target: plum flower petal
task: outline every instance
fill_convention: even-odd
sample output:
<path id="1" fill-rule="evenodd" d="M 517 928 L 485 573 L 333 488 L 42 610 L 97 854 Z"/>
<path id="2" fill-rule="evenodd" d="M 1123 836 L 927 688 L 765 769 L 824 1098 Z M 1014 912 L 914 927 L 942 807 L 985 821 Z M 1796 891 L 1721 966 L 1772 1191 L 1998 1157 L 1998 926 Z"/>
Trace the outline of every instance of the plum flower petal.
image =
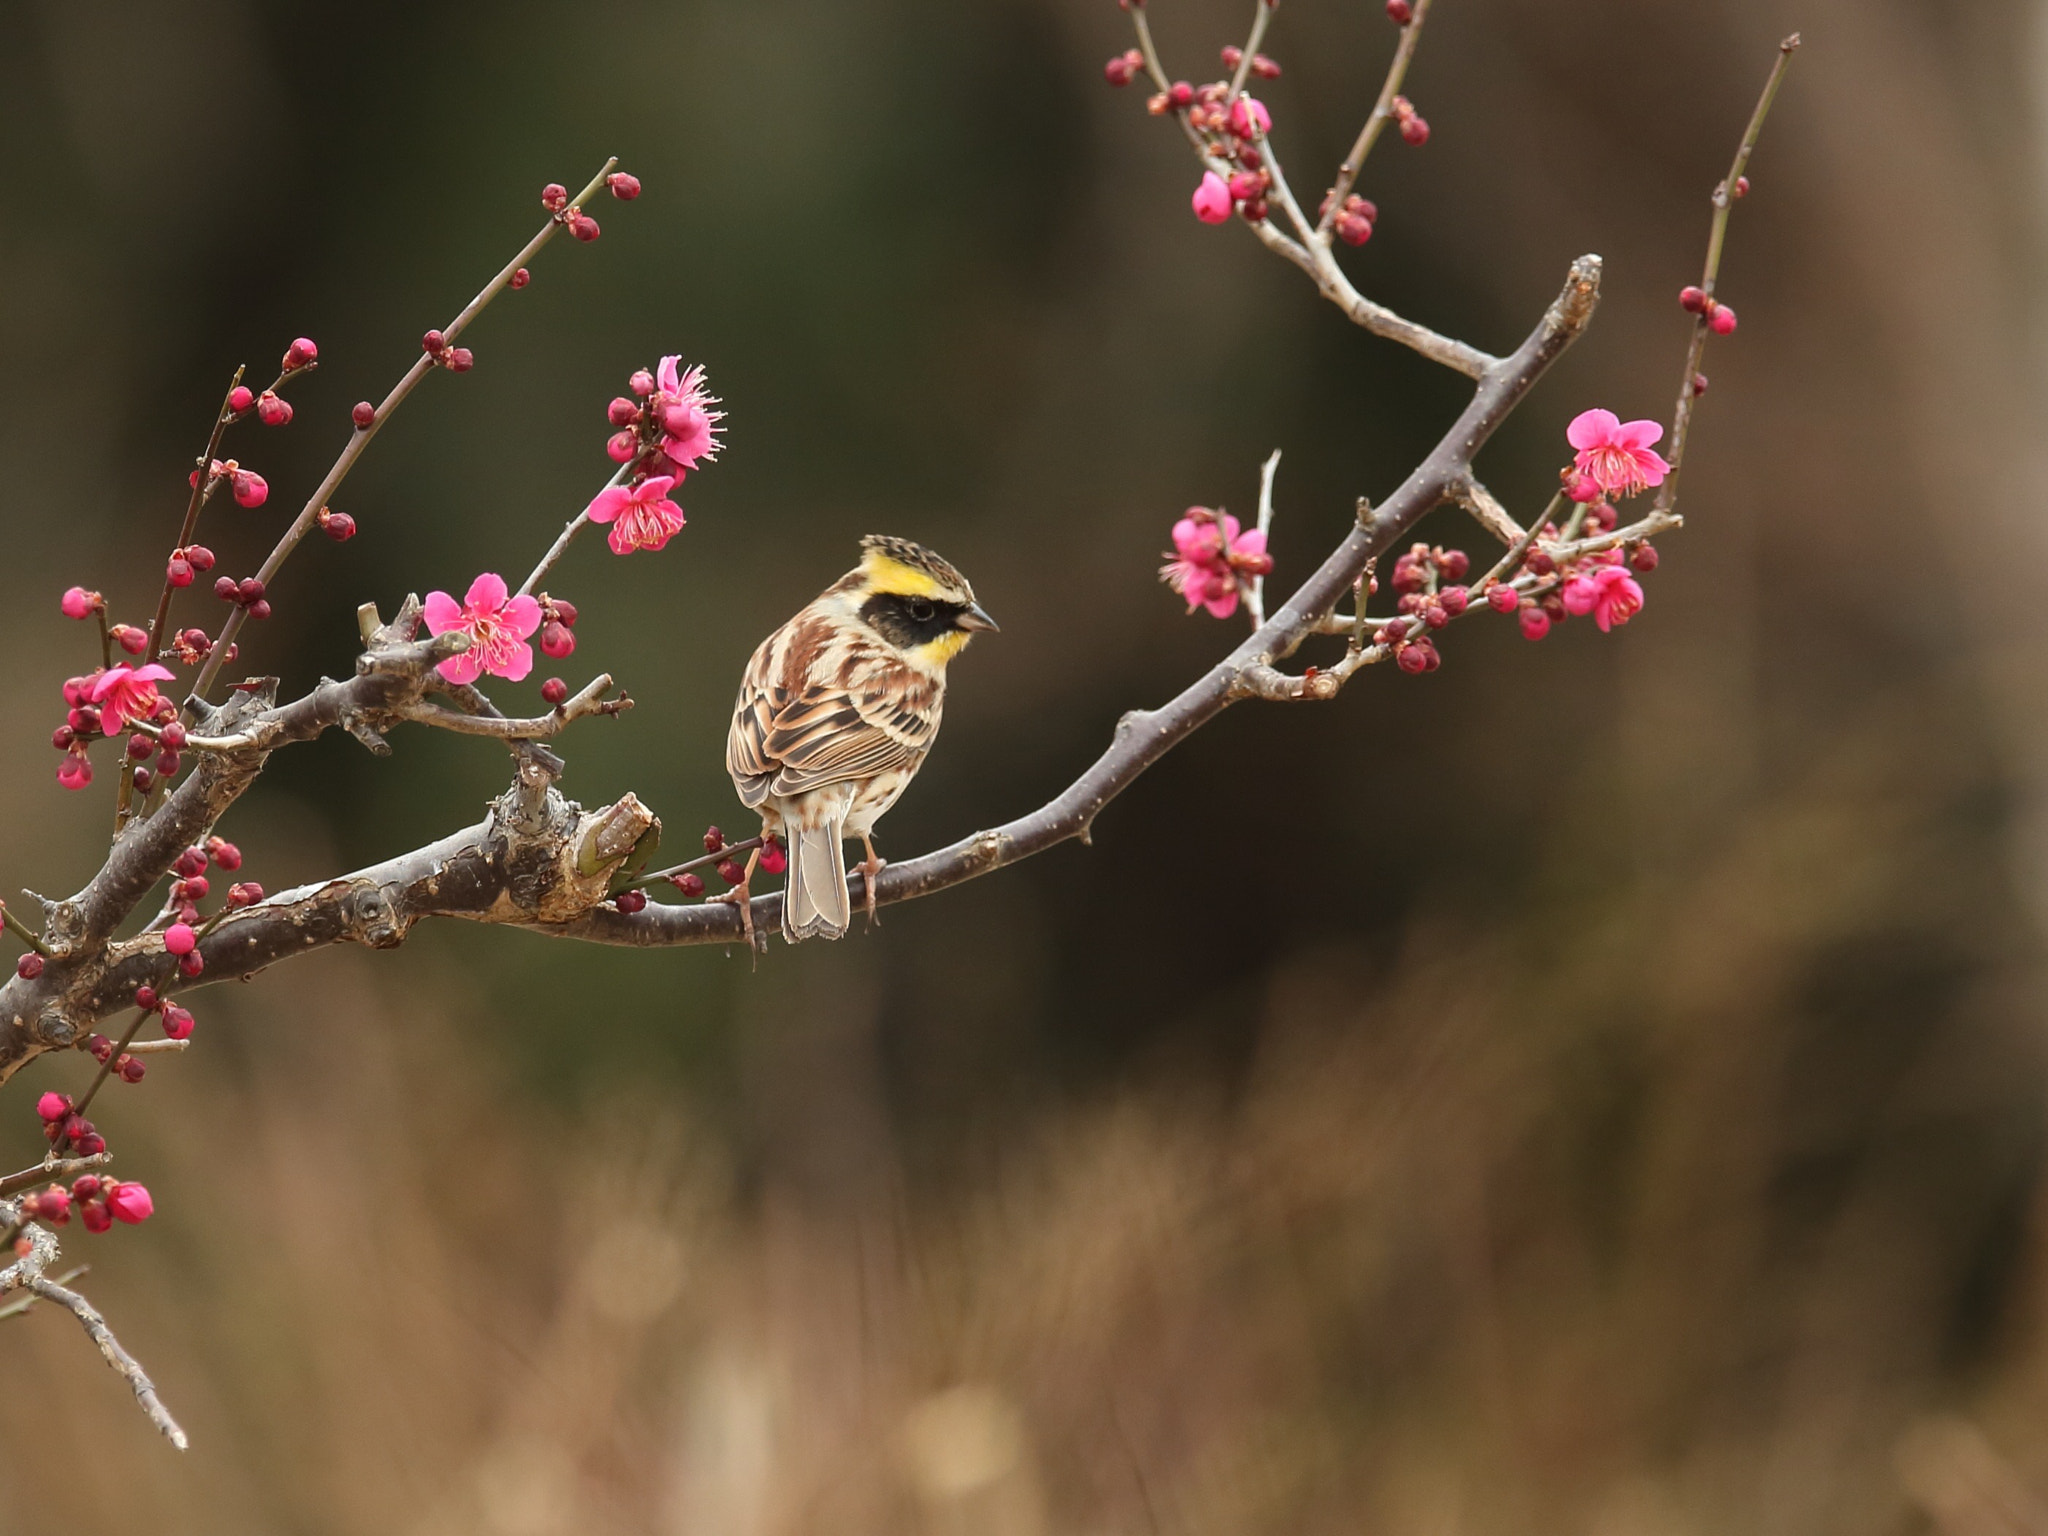
<path id="1" fill-rule="evenodd" d="M 1191 198 L 1192 209 L 1198 219 L 1207 224 L 1219 224 L 1229 220 L 1234 205 L 1227 184 L 1216 172 L 1207 171 Z"/>
<path id="2" fill-rule="evenodd" d="M 1661 485 L 1671 466 L 1651 447 L 1663 436 L 1662 424 L 1648 419 L 1622 423 L 1613 412 L 1596 408 L 1579 414 L 1568 426 L 1567 439 L 1576 452 L 1573 469 L 1607 495 L 1633 495 L 1645 488 Z"/>
<path id="3" fill-rule="evenodd" d="M 679 369 L 680 355 L 666 355 L 660 361 L 656 375 L 656 391 L 648 403 L 649 412 L 663 429 L 662 452 L 675 467 L 671 479 L 679 481 L 687 471 L 696 467 L 700 461 L 715 459 L 720 446 L 715 425 L 725 414 L 712 408 L 720 402 L 705 388 L 703 367 L 697 364 L 685 370 Z"/>
<path id="4" fill-rule="evenodd" d="M 460 606 L 446 592 L 431 592 L 423 605 L 423 616 L 431 633 L 467 632 L 471 642 L 469 650 L 440 663 L 438 669 L 451 682 L 470 683 L 486 673 L 518 682 L 530 673 L 533 663 L 532 647 L 524 642 L 541 626 L 540 603 L 530 595 L 511 596 L 503 577 L 495 573 L 483 573 L 475 579 Z"/>
<path id="5" fill-rule="evenodd" d="M 607 542 L 615 553 L 625 555 L 640 549 L 660 550 L 671 537 L 686 525 L 682 509 L 665 495 L 676 481 L 671 476 L 653 476 L 632 487 L 612 486 L 600 492 L 587 509 L 591 521 L 612 526 Z"/>
<path id="6" fill-rule="evenodd" d="M 121 665 L 106 669 L 94 682 L 90 695 L 91 702 L 99 708 L 102 730 L 108 734 L 118 731 L 126 722 L 147 718 L 154 713 L 161 699 L 155 683 L 172 679 L 173 674 L 161 665 L 151 664 L 140 667 Z"/>

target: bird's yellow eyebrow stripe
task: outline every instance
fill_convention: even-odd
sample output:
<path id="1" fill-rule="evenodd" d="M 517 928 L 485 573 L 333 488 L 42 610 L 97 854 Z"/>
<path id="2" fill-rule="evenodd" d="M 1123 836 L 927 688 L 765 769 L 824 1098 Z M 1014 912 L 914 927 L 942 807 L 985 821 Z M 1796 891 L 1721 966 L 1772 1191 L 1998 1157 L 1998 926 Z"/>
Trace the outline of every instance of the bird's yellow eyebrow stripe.
<path id="1" fill-rule="evenodd" d="M 939 585 L 929 574 L 882 554 L 870 554 L 865 562 L 871 586 L 877 591 L 904 596 L 938 597 L 942 593 Z"/>

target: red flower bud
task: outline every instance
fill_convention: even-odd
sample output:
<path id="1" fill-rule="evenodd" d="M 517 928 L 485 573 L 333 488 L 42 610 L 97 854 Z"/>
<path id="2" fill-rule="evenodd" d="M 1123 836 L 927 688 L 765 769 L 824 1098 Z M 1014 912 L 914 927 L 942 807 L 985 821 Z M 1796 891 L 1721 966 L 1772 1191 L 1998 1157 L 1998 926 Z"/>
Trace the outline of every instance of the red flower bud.
<path id="1" fill-rule="evenodd" d="M 106 1232 L 112 1225 L 112 1218 L 103 1202 L 92 1201 L 79 1206 L 79 1213 L 81 1220 L 87 1231 L 97 1234 Z"/>
<path id="2" fill-rule="evenodd" d="M 46 1122 L 58 1122 L 63 1120 L 71 1113 L 72 1103 L 69 1097 L 55 1092 L 45 1092 L 37 1101 L 37 1111 L 40 1118 Z"/>
<path id="3" fill-rule="evenodd" d="M 324 532 L 335 542 L 344 542 L 353 537 L 357 531 L 355 521 L 349 514 L 335 513 L 324 507 L 318 517 L 318 521 Z"/>
<path id="4" fill-rule="evenodd" d="M 91 616 L 104 608 L 104 601 L 100 594 L 75 586 L 66 590 L 60 601 L 60 609 L 66 617 L 81 620 Z"/>
<path id="5" fill-rule="evenodd" d="M 1355 246 L 1361 245 L 1370 239 L 1373 232 L 1373 225 L 1370 220 L 1353 213 L 1341 214 L 1334 222 L 1335 233 L 1348 244 Z"/>
<path id="6" fill-rule="evenodd" d="M 1708 389 L 1708 378 L 1703 374 L 1695 373 L 1692 382 L 1692 394 L 1696 397 L 1704 396 Z"/>
<path id="7" fill-rule="evenodd" d="M 187 878 L 204 872 L 208 863 L 206 850 L 197 846 L 191 846 L 182 851 L 171 867 L 171 872 L 180 878 Z"/>
<path id="8" fill-rule="evenodd" d="M 173 1040 L 184 1040 L 192 1035 L 195 1025 L 194 1016 L 183 1007 L 173 1004 L 165 1008 L 163 1014 L 163 1028 L 166 1037 Z"/>
<path id="9" fill-rule="evenodd" d="M 1708 318 L 1709 327 L 1716 335 L 1725 336 L 1732 334 L 1737 328 L 1737 316 L 1732 307 L 1722 304 L 1716 304 Z"/>
<path id="10" fill-rule="evenodd" d="M 145 984 L 136 988 L 134 995 L 135 1006 L 146 1011 L 154 1011 L 159 1001 L 158 996 L 154 988 Z"/>
<path id="11" fill-rule="evenodd" d="M 1655 570 L 1659 563 L 1659 552 L 1650 544 L 1644 543 L 1636 547 L 1630 558 L 1630 564 L 1638 572 L 1647 573 Z"/>
<path id="12" fill-rule="evenodd" d="M 155 743 L 152 738 L 144 734 L 136 733 L 129 738 L 126 750 L 129 757 L 138 761 L 152 755 L 156 749 Z"/>
<path id="13" fill-rule="evenodd" d="M 236 601 L 244 605 L 251 604 L 265 596 L 265 585 L 260 578 L 252 576 L 241 580 L 236 586 Z"/>
<path id="14" fill-rule="evenodd" d="M 569 691 L 565 682 L 560 677 L 552 677 L 543 682 L 540 690 L 543 701 L 552 706 L 558 706 L 564 702 L 568 696 Z"/>
<path id="15" fill-rule="evenodd" d="M 629 428 L 616 433 L 608 439 L 606 446 L 607 454 L 615 463 L 628 463 L 638 451 L 638 441 L 636 433 Z"/>
<path id="16" fill-rule="evenodd" d="M 77 734 L 71 726 L 67 724 L 58 727 L 53 731 L 51 741 L 54 748 L 58 750 L 68 750 L 76 739 Z"/>
<path id="17" fill-rule="evenodd" d="M 1540 606 L 1531 604 L 1520 608 L 1519 621 L 1521 631 L 1526 640 L 1537 641 L 1543 639 L 1553 626 L 1549 614 Z"/>
<path id="18" fill-rule="evenodd" d="M 204 972 L 204 957 L 198 950 L 194 951 L 178 958 L 178 969 L 181 974 L 189 978 L 195 978 Z"/>
<path id="19" fill-rule="evenodd" d="M 1224 46 L 1221 51 L 1221 59 L 1226 68 L 1234 70 L 1243 58 L 1243 52 L 1241 48 L 1233 44 Z"/>
<path id="20" fill-rule="evenodd" d="M 669 877 L 671 885 L 680 893 L 689 897 L 701 896 L 705 889 L 703 879 L 693 872 L 687 872 Z"/>
<path id="21" fill-rule="evenodd" d="M 601 232 L 598 223 L 587 214 L 579 213 L 570 219 L 568 226 L 571 234 L 578 240 L 585 243 L 595 242 L 599 237 Z"/>
<path id="22" fill-rule="evenodd" d="M 153 1202 L 146 1187 L 132 1181 L 118 1181 L 108 1180 L 106 1187 L 105 1201 L 109 1210 L 114 1217 L 126 1224 L 139 1224 L 153 1214 Z"/>
<path id="23" fill-rule="evenodd" d="M 624 397 L 613 397 L 607 408 L 607 418 L 609 423 L 615 427 L 624 427 L 633 425 L 641 419 L 641 409 L 634 400 Z"/>
<path id="24" fill-rule="evenodd" d="M 543 189 L 541 198 L 544 208 L 553 213 L 559 213 L 567 207 L 569 194 L 566 188 L 559 184 L 549 183 Z"/>
<path id="25" fill-rule="evenodd" d="M 237 385 L 229 394 L 227 404 L 229 411 L 238 415 L 249 410 L 255 400 L 254 393 L 246 386 Z"/>
<path id="26" fill-rule="evenodd" d="M 712 825 L 707 828 L 702 838 L 703 845 L 707 853 L 715 854 L 721 852 L 725 845 L 723 835 L 719 827 Z"/>
<path id="27" fill-rule="evenodd" d="M 139 1082 L 146 1074 L 146 1068 L 144 1063 L 131 1055 L 124 1055 L 117 1064 L 116 1071 L 125 1082 L 132 1083 Z"/>
<path id="28" fill-rule="evenodd" d="M 182 921 L 171 925 L 164 933 L 164 942 L 166 951 L 175 956 L 182 956 L 193 952 L 196 942 L 196 936 L 193 929 Z"/>
<path id="29" fill-rule="evenodd" d="M 1430 129 L 1426 120 L 1419 114 L 1412 113 L 1400 119 L 1399 128 L 1402 139 L 1411 146 L 1421 146 L 1429 140 Z"/>
<path id="30" fill-rule="evenodd" d="M 424 333 L 422 340 L 422 346 L 424 351 L 430 354 L 438 354 L 447 346 L 446 339 L 443 333 L 437 329 L 431 329 Z"/>
<path id="31" fill-rule="evenodd" d="M 1135 71 L 1124 55 L 1118 55 L 1109 59 L 1104 66 L 1104 78 L 1111 87 L 1123 87 L 1131 81 Z"/>
<path id="32" fill-rule="evenodd" d="M 146 767 L 136 767 L 132 773 L 132 779 L 135 790 L 139 793 L 146 794 L 151 788 L 154 782 L 154 777 L 150 769 Z"/>
<path id="33" fill-rule="evenodd" d="M 641 184 L 637 176 L 624 172 L 613 172 L 607 178 L 607 186 L 614 197 L 622 201 L 629 201 L 639 197 L 641 190 Z"/>
<path id="34" fill-rule="evenodd" d="M 769 875 L 779 875 L 785 872 L 787 865 L 786 851 L 778 840 L 771 838 L 765 840 L 762 846 L 760 858 L 760 868 Z"/>
<path id="35" fill-rule="evenodd" d="M 74 1198 L 81 1201 L 93 1199 L 98 1196 L 103 1182 L 99 1176 L 89 1173 L 78 1176 L 70 1189 Z"/>
<path id="36" fill-rule="evenodd" d="M 293 410 L 290 404 L 274 393 L 266 390 L 257 402 L 257 416 L 264 425 L 281 426 L 289 423 L 293 415 Z"/>
<path id="37" fill-rule="evenodd" d="M 647 897 L 643 891 L 636 889 L 629 889 L 619 893 L 614 899 L 615 906 L 621 913 L 632 915 L 644 909 L 647 903 Z"/>
<path id="38" fill-rule="evenodd" d="M 550 598 L 556 616 L 563 624 L 573 628 L 577 622 L 578 611 L 572 603 L 566 600 Z"/>
<path id="39" fill-rule="evenodd" d="M 191 586 L 195 578 L 194 569 L 188 560 L 180 555 L 174 555 L 167 563 L 166 576 L 168 584 L 174 588 L 182 589 Z"/>
<path id="40" fill-rule="evenodd" d="M 745 876 L 744 868 L 738 861 L 729 858 L 717 864 L 717 874 L 730 886 L 737 886 L 743 883 Z"/>
<path id="41" fill-rule="evenodd" d="M 1281 65 L 1264 54 L 1256 54 L 1253 59 L 1251 69 L 1252 74 L 1262 79 L 1270 80 L 1279 78 L 1282 73 Z"/>
<path id="42" fill-rule="evenodd" d="M 283 359 L 284 367 L 288 370 L 303 368 L 318 360 L 318 348 L 310 338 L 298 337 L 291 343 Z"/>
<path id="43" fill-rule="evenodd" d="M 1679 297 L 1681 308 L 1690 313 L 1701 313 L 1706 310 L 1708 303 L 1708 296 L 1700 287 L 1689 285 L 1682 288 Z"/>
<path id="44" fill-rule="evenodd" d="M 232 908 L 240 908 L 252 905 L 261 901 L 264 895 L 264 888 L 259 882 L 237 882 L 229 887 L 226 897 L 227 903 Z"/>
<path id="45" fill-rule="evenodd" d="M 41 975 L 45 964 L 43 957 L 38 953 L 31 951 L 19 956 L 16 966 L 17 975 L 24 980 L 34 980 Z"/>
<path id="46" fill-rule="evenodd" d="M 1452 586 L 1441 591 L 1438 595 L 1438 603 L 1450 616 L 1455 617 L 1462 614 L 1469 605 L 1469 592 L 1463 586 Z"/>
<path id="47" fill-rule="evenodd" d="M 1737 198 L 1747 197 L 1750 187 L 1749 178 L 1745 175 L 1737 177 L 1733 190 L 1733 195 Z"/>
<path id="48" fill-rule="evenodd" d="M 576 641 L 568 627 L 558 622 L 550 622 L 543 627 L 540 638 L 540 647 L 544 654 L 554 659 L 562 659 L 572 654 L 576 647 Z"/>
<path id="49" fill-rule="evenodd" d="M 251 509 L 261 506 L 267 500 L 268 488 L 265 478 L 253 471 L 237 470 L 231 480 L 233 495 L 238 505 Z"/>
<path id="50" fill-rule="evenodd" d="M 522 289 L 530 283 L 531 275 L 528 269 L 521 267 L 516 269 L 510 280 L 509 286 L 515 290 Z"/>
<path id="51" fill-rule="evenodd" d="M 195 571 L 202 573 L 211 570 L 216 562 L 213 552 L 205 546 L 191 545 L 184 550 L 185 557 L 191 564 Z"/>
<path id="52" fill-rule="evenodd" d="M 109 635 L 121 649 L 132 655 L 140 655 L 148 646 L 148 637 L 144 631 L 125 624 L 117 624 L 110 627 Z"/>
<path id="53" fill-rule="evenodd" d="M 1405 26 L 1411 22 L 1414 14 L 1411 0 L 1387 0 L 1385 8 L 1388 18 L 1398 26 Z"/>
<path id="54" fill-rule="evenodd" d="M 243 862 L 243 856 L 236 845 L 217 836 L 208 837 L 205 851 L 209 854 L 213 863 L 222 870 L 231 872 L 240 868 Z"/>
<path id="55" fill-rule="evenodd" d="M 474 365 L 474 354 L 470 349 L 463 347 L 454 347 L 448 350 L 445 359 L 446 365 L 453 373 L 464 373 L 471 370 Z"/>

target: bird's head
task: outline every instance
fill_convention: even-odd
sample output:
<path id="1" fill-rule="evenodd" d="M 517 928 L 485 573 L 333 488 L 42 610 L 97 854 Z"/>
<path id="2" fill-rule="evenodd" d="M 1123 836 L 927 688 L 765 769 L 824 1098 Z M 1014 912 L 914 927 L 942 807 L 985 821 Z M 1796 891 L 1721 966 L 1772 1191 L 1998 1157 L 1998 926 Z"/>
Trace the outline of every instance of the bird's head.
<path id="1" fill-rule="evenodd" d="M 909 660 L 939 670 L 965 646 L 975 631 L 997 631 L 998 625 L 976 601 L 969 582 L 945 560 L 910 540 L 872 534 L 862 540 L 863 562 L 850 578 L 848 597 L 862 620 Z"/>

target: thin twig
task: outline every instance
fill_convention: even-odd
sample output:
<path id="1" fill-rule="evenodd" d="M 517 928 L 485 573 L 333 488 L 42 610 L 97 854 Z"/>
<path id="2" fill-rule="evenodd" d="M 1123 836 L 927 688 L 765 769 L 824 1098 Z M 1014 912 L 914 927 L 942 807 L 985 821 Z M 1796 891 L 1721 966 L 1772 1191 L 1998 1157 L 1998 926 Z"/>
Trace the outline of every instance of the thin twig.
<path id="1" fill-rule="evenodd" d="M 1321 243 L 1327 248 L 1331 231 L 1344 199 L 1349 195 L 1380 133 L 1393 115 L 1393 102 L 1400 92 L 1415 52 L 1432 0 L 1415 0 L 1413 16 L 1404 28 L 1378 98 L 1350 151 L 1341 165 L 1315 229 Z"/>
<path id="2" fill-rule="evenodd" d="M 439 365 L 437 357 L 422 352 L 379 406 L 370 426 L 356 428 L 345 448 L 257 572 L 257 578 L 268 586 L 287 557 L 315 524 L 319 513 L 385 422 L 430 370 Z M 560 230 L 568 213 L 599 193 L 618 160 L 612 156 L 560 215 L 551 217 L 541 229 L 441 332 L 450 347 L 463 331 Z M 229 617 L 191 691 L 202 700 L 211 687 L 248 612 L 238 605 Z"/>
<path id="3" fill-rule="evenodd" d="M 1278 0 L 1254 0 L 1255 12 L 1248 38 L 1229 84 L 1224 103 L 1226 110 L 1240 96 L 1272 16 L 1278 5 Z"/>
<path id="4" fill-rule="evenodd" d="M 585 508 L 570 520 L 535 568 L 518 590 L 518 595 L 531 595 L 553 566 L 566 551 L 573 539 L 590 520 L 589 506 L 587 502 Z M 602 489 L 610 489 L 621 484 L 640 456 L 636 453 L 634 457 L 621 464 Z"/>
<path id="5" fill-rule="evenodd" d="M 708 853 L 668 868 L 645 875 L 633 882 L 633 887 L 650 887 L 664 882 L 675 876 L 703 866 L 723 862 L 738 853 L 745 853 L 764 846 L 765 839 L 759 836 L 737 843 L 724 845 L 716 853 Z"/>
<path id="6" fill-rule="evenodd" d="M 1717 186 L 1710 200 L 1714 209 L 1700 290 L 1710 298 L 1714 292 L 1736 185 L 1742 176 L 1796 49 L 1800 46 L 1800 35 L 1794 32 L 1780 43 L 1777 57 L 1736 152 L 1727 178 Z M 1655 505 L 1659 512 L 1669 512 L 1675 505 L 1679 478 L 1697 395 L 1695 384 L 1710 327 L 1709 314 L 1703 309 L 1694 319 L 1675 408 L 1668 456 L 1670 468 L 1657 493 Z"/>
<path id="7" fill-rule="evenodd" d="M 593 715 L 615 715 L 633 707 L 629 696 L 607 701 L 602 697 L 614 685 L 610 674 L 602 674 L 545 716 L 522 719 L 466 714 L 421 702 L 404 710 L 404 718 L 454 733 L 497 738 L 529 740 L 553 736 L 577 719 Z"/>
<path id="8" fill-rule="evenodd" d="M 1283 451 L 1276 447 L 1262 466 L 1257 529 L 1262 536 L 1268 536 L 1274 519 L 1273 485 Z M 1255 630 L 1265 624 L 1264 600 L 1264 575 L 1258 575 L 1250 583 L 1245 602 Z M 1270 537 L 1262 538 L 1262 550 L 1270 557 Z"/>
<path id="9" fill-rule="evenodd" d="M 0 1178 L 0 1198 L 7 1198 L 46 1182 L 60 1182 L 112 1162 L 111 1154 L 100 1153 L 89 1156 L 51 1161 L 47 1159 L 41 1164 Z"/>
<path id="10" fill-rule="evenodd" d="M 35 1295 L 63 1306 L 75 1315 L 110 1366 L 128 1382 L 136 1398 L 150 1420 L 177 1449 L 184 1450 L 190 1446 L 187 1435 L 161 1403 L 153 1383 L 138 1362 L 122 1346 L 103 1317 L 84 1296 L 38 1274 L 31 1274 L 24 1283 Z"/>

